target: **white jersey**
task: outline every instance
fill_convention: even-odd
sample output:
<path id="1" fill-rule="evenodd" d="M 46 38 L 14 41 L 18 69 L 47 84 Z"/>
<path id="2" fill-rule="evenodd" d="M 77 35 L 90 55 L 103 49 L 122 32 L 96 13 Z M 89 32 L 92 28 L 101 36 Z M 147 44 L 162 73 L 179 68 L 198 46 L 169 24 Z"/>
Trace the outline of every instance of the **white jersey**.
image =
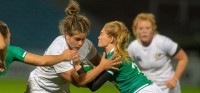
<path id="1" fill-rule="evenodd" d="M 155 35 L 150 45 L 146 47 L 143 46 L 140 41 L 136 40 L 132 41 L 128 47 L 128 52 L 131 57 L 135 60 L 140 68 L 146 76 L 160 87 L 164 92 L 165 93 L 178 93 L 180 92 L 180 87 L 179 82 L 177 85 L 178 89 L 177 88 L 176 92 L 170 92 L 168 91 L 173 91 L 175 90 L 169 90 L 165 84 L 166 81 L 171 79 L 174 74 L 174 71 L 171 62 L 171 56 L 173 56 L 178 50 L 178 44 L 166 37 L 159 34 Z"/>
<path id="2" fill-rule="evenodd" d="M 64 61 L 57 64 L 50 66 L 39 66 L 34 70 L 31 73 L 29 77 L 28 83 L 27 92 L 34 93 L 70 93 L 69 86 L 69 81 L 65 80 L 61 75 L 60 77 L 58 73 L 60 73 L 65 72 L 70 70 L 73 69 L 73 63 L 69 61 Z M 49 47 L 45 52 L 45 55 L 58 55 L 62 53 L 65 49 L 69 49 L 69 48 L 66 43 L 66 40 L 64 36 L 58 36 L 52 43 Z M 97 52 L 96 48 L 93 46 L 92 42 L 87 39 L 85 39 L 85 41 L 83 45 L 79 50 L 78 53 L 81 58 L 81 60 L 89 60 L 95 56 Z"/>

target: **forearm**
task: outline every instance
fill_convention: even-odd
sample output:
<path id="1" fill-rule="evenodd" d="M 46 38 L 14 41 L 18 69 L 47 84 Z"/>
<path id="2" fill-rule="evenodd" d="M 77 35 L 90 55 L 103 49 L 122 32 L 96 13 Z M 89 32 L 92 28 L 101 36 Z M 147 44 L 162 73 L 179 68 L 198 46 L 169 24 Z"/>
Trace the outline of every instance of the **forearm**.
<path id="1" fill-rule="evenodd" d="M 97 90 L 107 81 L 111 78 L 112 78 L 113 75 L 112 75 L 106 71 L 104 69 L 103 73 L 102 71 L 100 75 L 99 75 L 92 81 L 87 84 L 87 87 L 93 92 Z M 77 72 L 79 75 L 82 74 L 87 73 L 84 69 L 84 68 L 81 67 Z"/>
<path id="2" fill-rule="evenodd" d="M 180 79 L 182 75 L 185 70 L 187 65 L 187 61 L 183 60 L 182 60 L 180 61 L 179 61 L 176 68 L 175 73 L 173 77 L 173 79 L 178 80 Z"/>
<path id="3" fill-rule="evenodd" d="M 104 71 L 98 76 L 96 77 L 98 78 L 94 78 L 96 79 L 91 82 L 87 84 L 87 87 L 93 92 L 97 90 L 110 79 L 112 78 L 112 75 L 106 71 Z"/>
<path id="4" fill-rule="evenodd" d="M 44 66 L 53 65 L 62 61 L 64 61 L 64 57 L 63 57 L 60 55 L 46 55 L 42 56 L 33 54 L 31 53 L 27 53 L 25 57 L 25 62 L 29 64 L 41 66 Z"/>
<path id="5" fill-rule="evenodd" d="M 79 84 L 78 85 L 80 86 L 84 86 L 88 83 L 92 81 L 103 71 L 104 71 L 104 67 L 103 67 L 99 65 L 99 66 L 96 67 L 90 71 L 86 73 L 80 75 L 78 82 Z"/>
<path id="6" fill-rule="evenodd" d="M 177 80 L 179 80 L 181 77 L 186 68 L 188 62 L 188 58 L 185 52 L 181 49 L 177 55 L 175 56 L 175 60 L 176 58 L 178 62 L 175 73 L 173 78 Z"/>

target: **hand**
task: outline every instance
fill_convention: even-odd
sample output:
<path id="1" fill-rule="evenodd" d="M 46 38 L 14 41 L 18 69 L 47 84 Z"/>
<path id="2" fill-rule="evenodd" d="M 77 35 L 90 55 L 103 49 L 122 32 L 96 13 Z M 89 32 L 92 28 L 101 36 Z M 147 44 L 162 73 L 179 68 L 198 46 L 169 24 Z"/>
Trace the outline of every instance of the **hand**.
<path id="1" fill-rule="evenodd" d="M 74 55 L 72 60 L 74 64 L 74 66 L 79 65 L 80 65 L 81 61 L 80 62 L 80 57 L 77 53 L 75 56 Z"/>
<path id="2" fill-rule="evenodd" d="M 119 68 L 115 67 L 119 65 L 123 63 L 122 62 L 121 56 L 118 56 L 117 58 L 116 53 L 117 55 L 116 51 L 113 56 L 112 54 L 112 57 L 110 59 L 106 59 L 105 56 L 107 54 L 103 53 L 102 59 L 101 57 L 100 65 L 102 65 L 106 71 L 107 68 L 108 69 L 119 70 L 117 69 Z"/>
<path id="3" fill-rule="evenodd" d="M 5 62 L 2 62 L 0 59 L 0 72 L 2 72 L 6 69 Z"/>
<path id="4" fill-rule="evenodd" d="M 166 81 L 166 83 L 167 87 L 171 89 L 175 87 L 176 87 L 177 81 L 177 79 L 173 78 L 170 80 Z"/>
<path id="5" fill-rule="evenodd" d="M 66 49 L 66 51 L 65 49 L 61 55 L 63 56 L 63 57 L 65 61 L 73 60 L 74 58 L 74 56 L 78 55 L 78 52 L 76 50 L 72 50 Z"/>

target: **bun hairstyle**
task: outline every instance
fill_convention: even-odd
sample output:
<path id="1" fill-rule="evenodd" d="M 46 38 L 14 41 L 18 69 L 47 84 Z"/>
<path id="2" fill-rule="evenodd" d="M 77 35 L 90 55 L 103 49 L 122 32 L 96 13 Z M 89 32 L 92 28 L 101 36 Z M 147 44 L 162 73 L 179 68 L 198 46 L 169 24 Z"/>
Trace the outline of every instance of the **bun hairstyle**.
<path id="1" fill-rule="evenodd" d="M 68 6 L 65 11 L 67 15 L 72 16 L 77 16 L 80 10 L 79 5 L 76 1 L 72 0 L 70 0 L 70 2 Z"/>
<path id="2" fill-rule="evenodd" d="M 73 35 L 78 33 L 76 32 L 81 33 L 87 33 L 87 34 L 89 33 L 89 29 L 90 23 L 87 17 L 80 15 L 79 14 L 80 9 L 79 6 L 78 2 L 77 2 L 74 0 L 70 0 L 70 1 L 66 9 L 65 10 L 65 11 L 67 15 L 64 19 L 60 21 L 59 27 L 61 34 L 65 35 L 66 34 L 71 35 L 69 36 L 73 36 Z"/>

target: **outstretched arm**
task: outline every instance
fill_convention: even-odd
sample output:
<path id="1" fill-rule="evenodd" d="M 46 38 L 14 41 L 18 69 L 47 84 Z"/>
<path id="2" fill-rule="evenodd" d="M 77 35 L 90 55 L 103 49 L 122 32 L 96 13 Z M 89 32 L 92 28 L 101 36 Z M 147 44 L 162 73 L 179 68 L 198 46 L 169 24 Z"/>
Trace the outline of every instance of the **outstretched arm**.
<path id="1" fill-rule="evenodd" d="M 77 72 L 74 72 L 72 76 L 71 82 L 75 85 L 79 87 L 81 86 L 85 86 L 88 83 L 94 80 L 99 74 L 105 70 L 110 69 L 118 70 L 118 68 L 114 67 L 120 65 L 122 63 L 121 58 L 122 57 L 119 57 L 115 58 L 115 54 L 109 59 L 105 59 L 105 53 L 104 53 L 101 60 L 100 64 L 90 71 L 86 73 L 80 75 L 79 76 Z M 63 78 L 68 78 L 69 80 L 69 76 L 68 76 L 63 73 L 61 73 L 61 76 L 65 77 Z M 76 68 L 81 68 L 79 64 L 79 67 L 77 66 L 74 67 Z"/>
<path id="2" fill-rule="evenodd" d="M 44 55 L 42 56 L 31 53 L 27 53 L 25 57 L 24 62 L 28 64 L 42 66 L 53 65 L 58 63 L 62 61 L 68 61 L 73 59 L 73 56 L 74 58 L 77 54 L 77 51 L 73 50 L 66 50 L 60 55 Z"/>

